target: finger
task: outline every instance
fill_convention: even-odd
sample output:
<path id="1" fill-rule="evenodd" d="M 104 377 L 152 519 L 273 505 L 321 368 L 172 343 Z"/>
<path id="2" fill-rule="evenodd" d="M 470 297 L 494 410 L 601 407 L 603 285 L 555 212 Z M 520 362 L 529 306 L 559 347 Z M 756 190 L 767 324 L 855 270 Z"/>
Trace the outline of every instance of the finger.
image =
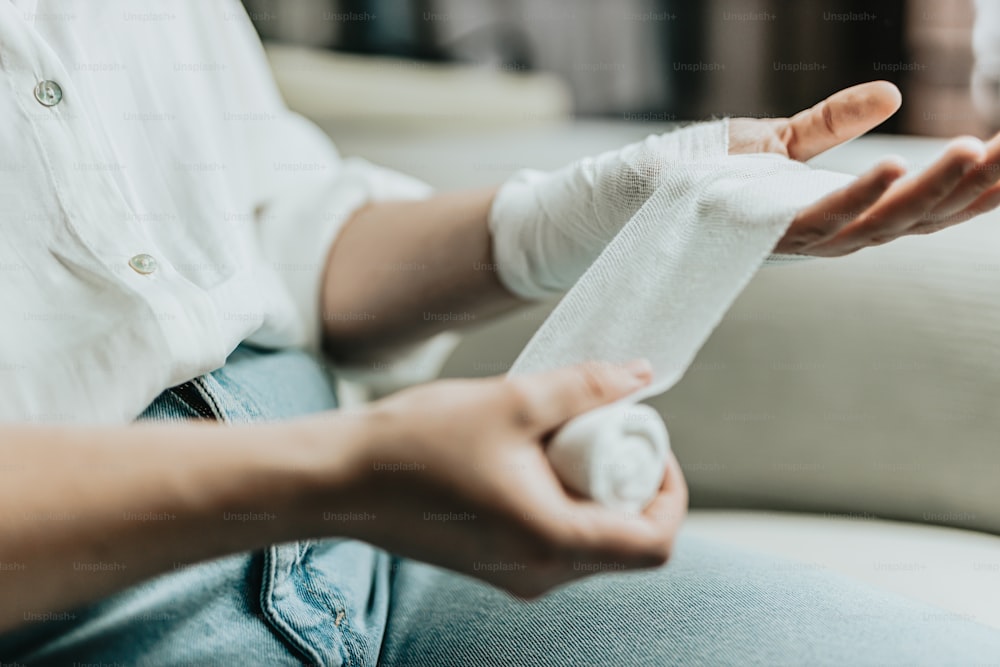
<path id="1" fill-rule="evenodd" d="M 882 163 L 846 187 L 829 195 L 801 212 L 792 224 L 788 232 L 775 248 L 775 252 L 787 254 L 808 254 L 809 249 L 834 237 L 880 199 L 895 181 L 905 174 L 906 167 L 897 160 L 889 160 Z"/>
<path id="2" fill-rule="evenodd" d="M 652 368 L 647 360 L 636 360 L 625 364 L 617 364 L 602 362 L 590 362 L 556 370 L 512 378 L 510 382 L 515 386 L 520 400 L 524 403 L 520 408 L 531 417 L 524 420 L 524 424 L 533 434 L 542 435 L 552 431 L 576 416 L 623 398 L 646 386 L 652 379 Z"/>
<path id="3" fill-rule="evenodd" d="M 846 254 L 864 247 L 883 244 L 900 236 L 926 216 L 932 209 L 949 195 L 983 156 L 983 142 L 973 138 L 963 138 L 953 142 L 942 157 L 922 174 L 914 178 L 897 182 L 882 199 L 821 248 L 822 254 Z"/>
<path id="4" fill-rule="evenodd" d="M 985 145 L 986 154 L 982 161 L 967 175 L 953 192 L 934 208 L 928 218 L 927 222 L 933 223 L 935 219 L 942 220 L 969 207 L 978 200 L 980 196 L 1000 181 L 1000 134 Z"/>
<path id="5" fill-rule="evenodd" d="M 963 223 L 1000 207 L 1000 184 L 992 188 L 982 195 L 971 205 L 964 210 L 940 220 L 925 222 L 911 229 L 908 233 L 921 235 L 934 233 L 955 225 Z"/>
<path id="6" fill-rule="evenodd" d="M 686 514 L 688 503 L 688 488 L 680 465 L 672 451 L 668 455 L 668 463 L 660 493 L 646 509 L 644 513 L 657 527 L 660 534 L 679 529 L 680 524 Z"/>
<path id="7" fill-rule="evenodd" d="M 982 195 L 978 200 L 961 212 L 961 215 L 965 216 L 964 221 L 991 211 L 1000 206 L 1000 183 L 990 189 Z"/>
<path id="8" fill-rule="evenodd" d="M 564 538 L 571 547 L 574 561 L 594 565 L 603 564 L 619 569 L 629 569 L 661 566 L 669 559 L 675 538 L 687 513 L 688 491 L 676 459 L 671 452 L 665 465 L 664 479 L 658 496 L 640 512 L 627 512 L 603 507 L 591 501 L 578 501 L 579 512 L 575 513 L 573 522 L 563 526 Z M 585 567 L 578 569 L 595 571 L 598 567 Z"/>
<path id="9" fill-rule="evenodd" d="M 840 91 L 813 107 L 797 114 L 789 120 L 782 137 L 792 159 L 804 161 L 871 130 L 892 116 L 901 106 L 901 94 L 896 86 L 886 81 L 876 81 L 859 85 Z"/>

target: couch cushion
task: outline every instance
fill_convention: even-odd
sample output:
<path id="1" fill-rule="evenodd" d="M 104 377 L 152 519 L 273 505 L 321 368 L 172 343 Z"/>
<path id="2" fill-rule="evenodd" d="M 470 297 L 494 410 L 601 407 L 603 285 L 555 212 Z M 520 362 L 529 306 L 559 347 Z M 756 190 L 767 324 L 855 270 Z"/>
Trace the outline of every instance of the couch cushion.
<path id="1" fill-rule="evenodd" d="M 1000 628 L 1000 537 L 952 528 L 879 520 L 863 515 L 821 515 L 744 511 L 693 510 L 683 530 L 687 533 L 743 548 L 787 558 L 805 568 L 823 568 L 940 608 L 943 620 L 953 616 Z"/>

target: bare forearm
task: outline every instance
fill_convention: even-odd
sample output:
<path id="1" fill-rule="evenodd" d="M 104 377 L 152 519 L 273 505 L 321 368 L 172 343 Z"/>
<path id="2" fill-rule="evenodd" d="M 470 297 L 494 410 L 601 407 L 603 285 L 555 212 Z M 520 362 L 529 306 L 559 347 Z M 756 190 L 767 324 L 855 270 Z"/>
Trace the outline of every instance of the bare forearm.
<path id="1" fill-rule="evenodd" d="M 0 426 L 0 564 L 0 631 L 10 629 L 38 614 L 58 612 L 99 598 L 150 577 L 186 564 L 284 541 L 317 536 L 325 503 L 336 497 L 339 470 L 347 469 L 344 462 L 353 450 L 340 440 L 355 437 L 349 417 L 340 417 L 327 442 L 318 442 L 316 433 L 297 422 L 282 426 L 233 427 L 190 425 L 79 429 Z"/>
<path id="2" fill-rule="evenodd" d="M 331 253 L 324 282 L 323 311 L 327 348 L 335 358 L 356 361 L 376 357 L 379 353 L 446 329 L 474 324 L 517 307 L 520 303 L 500 283 L 495 269 L 487 218 L 495 189 L 440 195 L 424 201 L 373 204 L 359 211 L 346 226 Z"/>

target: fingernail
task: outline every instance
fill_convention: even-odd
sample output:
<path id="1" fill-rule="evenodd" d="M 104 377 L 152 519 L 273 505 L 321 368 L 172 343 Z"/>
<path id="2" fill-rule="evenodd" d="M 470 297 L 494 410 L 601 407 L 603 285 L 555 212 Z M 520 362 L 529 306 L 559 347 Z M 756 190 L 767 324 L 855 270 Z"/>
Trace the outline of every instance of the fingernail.
<path id="1" fill-rule="evenodd" d="M 631 360 L 624 365 L 624 369 L 637 378 L 642 379 L 648 379 L 652 377 L 653 371 L 651 363 L 645 358 Z"/>

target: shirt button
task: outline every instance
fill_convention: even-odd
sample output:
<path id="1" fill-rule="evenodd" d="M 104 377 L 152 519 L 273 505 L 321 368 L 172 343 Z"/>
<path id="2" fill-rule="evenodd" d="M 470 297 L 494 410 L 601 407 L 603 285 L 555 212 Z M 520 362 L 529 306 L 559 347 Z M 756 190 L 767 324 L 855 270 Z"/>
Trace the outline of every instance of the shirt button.
<path id="1" fill-rule="evenodd" d="M 63 100 L 63 92 L 59 84 L 50 80 L 46 80 L 38 83 L 34 90 L 34 95 L 38 102 L 47 107 L 52 107 L 57 105 Z"/>
<path id="2" fill-rule="evenodd" d="M 148 275 L 153 273 L 158 269 L 158 264 L 155 258 L 148 254 L 143 253 L 133 256 L 129 261 L 129 266 L 138 273 L 144 275 Z"/>

